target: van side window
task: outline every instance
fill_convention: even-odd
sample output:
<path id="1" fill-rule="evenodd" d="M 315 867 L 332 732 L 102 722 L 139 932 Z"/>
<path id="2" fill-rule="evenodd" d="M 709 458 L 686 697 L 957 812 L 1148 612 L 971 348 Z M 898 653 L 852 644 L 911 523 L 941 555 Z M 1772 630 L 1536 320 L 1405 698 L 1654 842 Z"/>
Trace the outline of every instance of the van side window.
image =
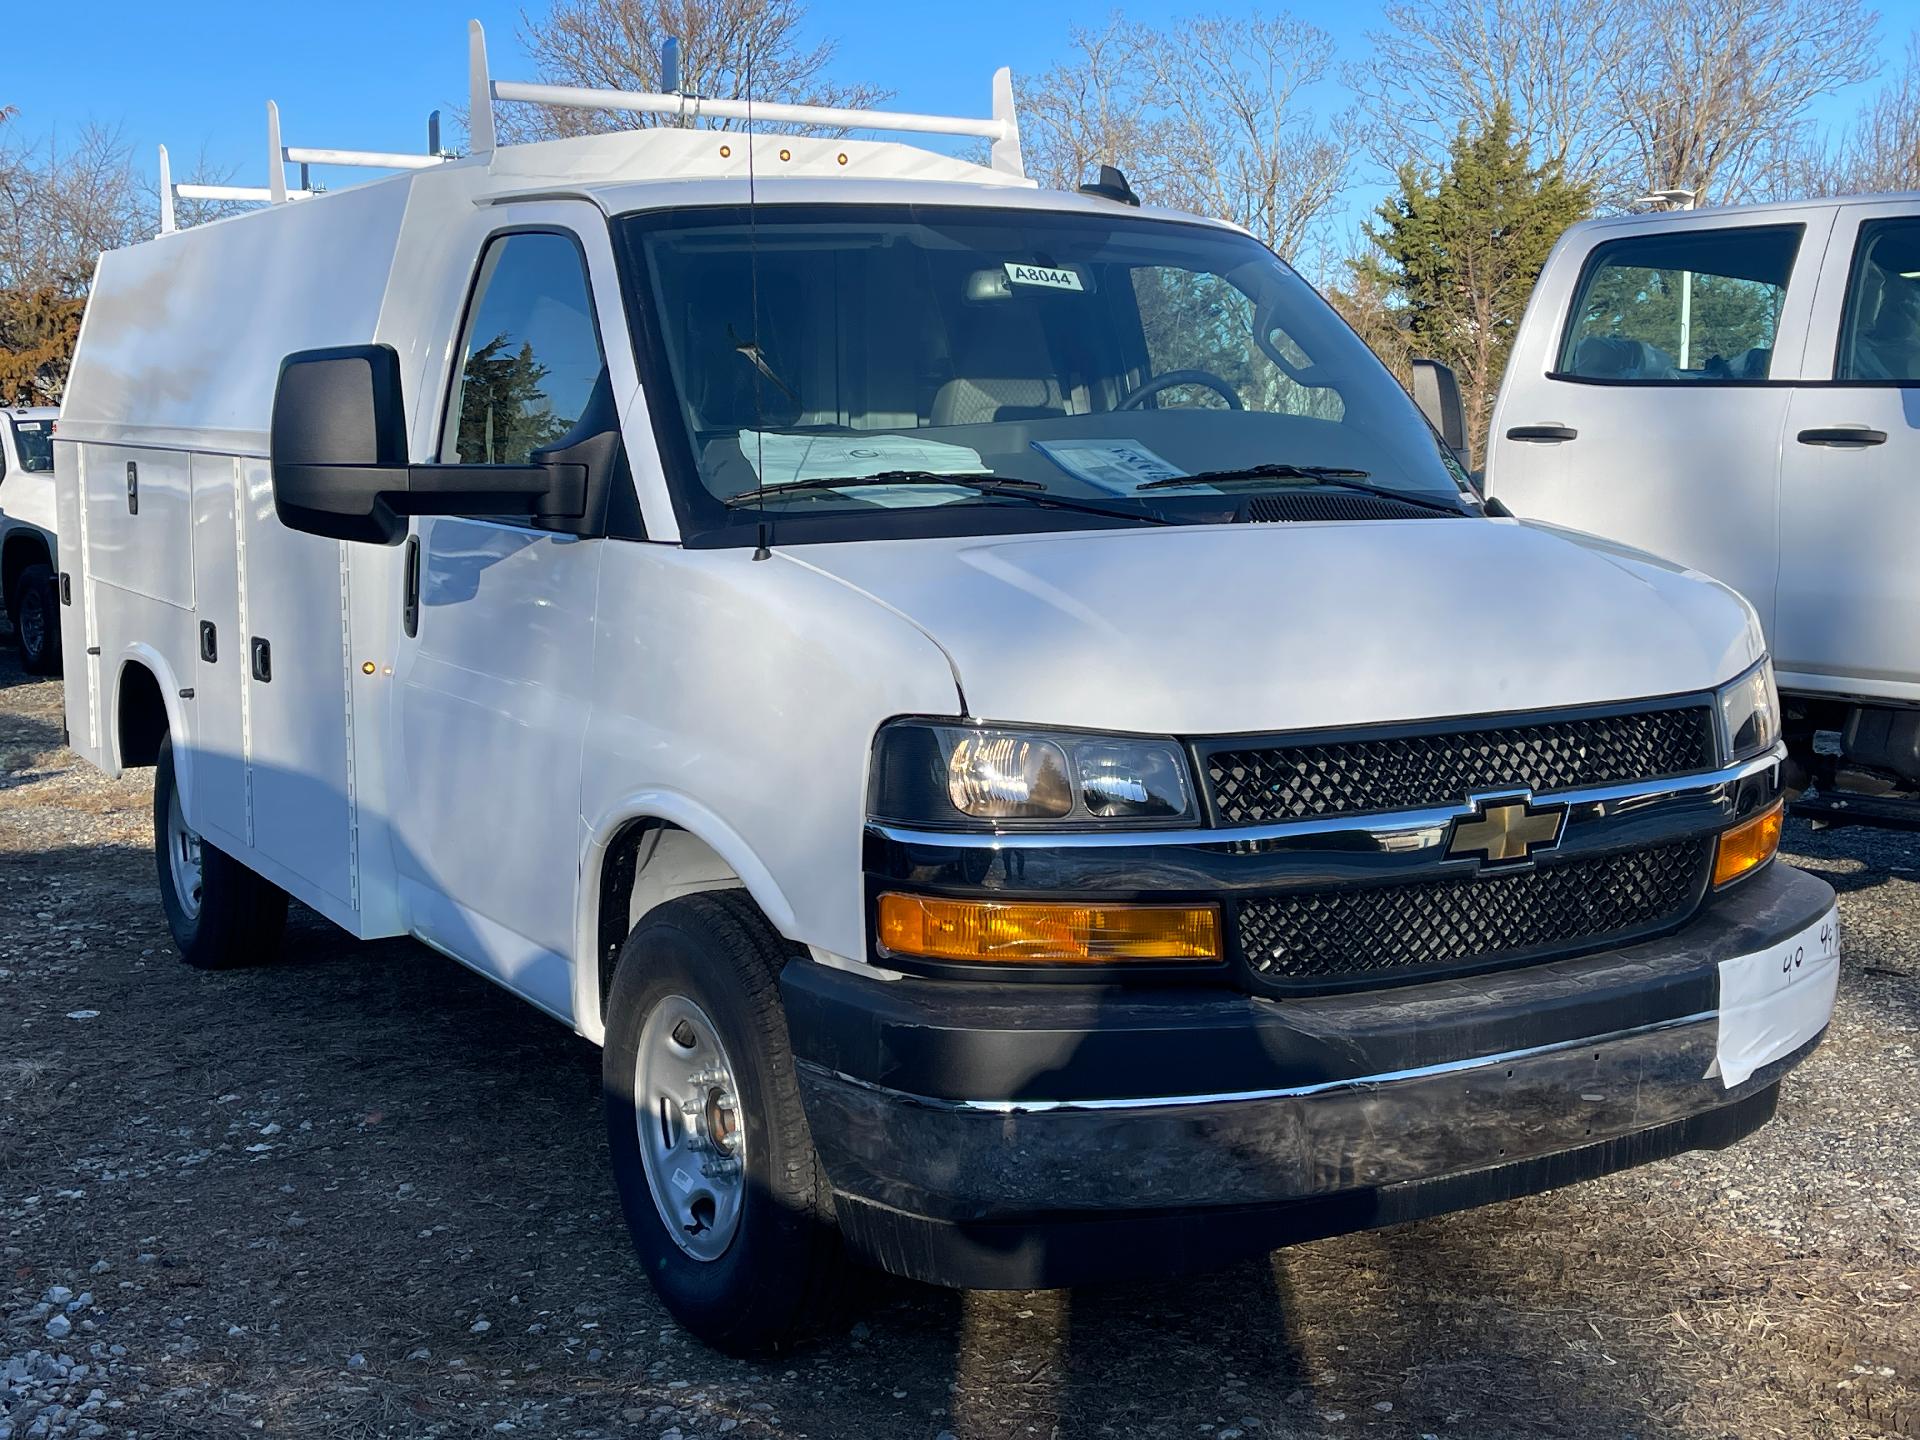
<path id="1" fill-rule="evenodd" d="M 450 463 L 519 465 L 527 463 L 533 451 L 557 443 L 579 419 L 604 365 L 583 258 L 572 239 L 553 232 L 521 232 L 495 237 L 484 252 L 460 343 L 461 363 L 444 421 L 439 458 Z"/>
<path id="2" fill-rule="evenodd" d="M 1835 371 L 1836 380 L 1920 382 L 1920 217 L 1864 222 L 1860 226 L 1842 324 Z"/>
<path id="3" fill-rule="evenodd" d="M 1601 244 L 1589 257 L 1561 346 L 1558 373 L 1567 377 L 1618 382 L 1732 382 L 1765 380 L 1770 377 L 1775 337 L 1803 227 L 1787 226 L 1679 231 L 1641 235 Z"/>

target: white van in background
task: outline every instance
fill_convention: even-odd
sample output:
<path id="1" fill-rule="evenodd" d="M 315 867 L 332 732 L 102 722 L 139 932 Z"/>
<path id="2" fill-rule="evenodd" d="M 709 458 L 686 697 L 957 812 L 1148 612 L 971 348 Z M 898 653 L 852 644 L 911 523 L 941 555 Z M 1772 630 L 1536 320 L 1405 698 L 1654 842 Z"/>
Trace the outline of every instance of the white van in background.
<path id="1" fill-rule="evenodd" d="M 103 768 L 155 765 L 156 875 L 182 956 L 209 969 L 267 959 L 292 895 L 360 937 L 412 934 L 601 1046 L 611 1161 L 633 1239 L 666 1306 L 706 1340 L 739 1351 L 783 1343 L 822 1316 L 846 1256 L 940 1284 L 1030 1289 L 1218 1264 L 1292 1241 L 1454 1210 L 1741 1138 L 1772 1115 L 1781 1079 L 1824 1033 L 1839 973 L 1831 889 L 1773 859 L 1780 828 L 1778 706 L 1754 613 L 1726 586 L 1483 511 L 1454 456 L 1377 359 L 1293 270 L 1236 227 L 1138 206 L 1117 173 L 1086 193 L 1045 193 L 1024 178 L 1006 71 L 989 120 L 899 116 L 493 83 L 473 31 L 475 155 L 161 237 L 103 257 L 73 369 L 57 448 L 73 744 Z M 987 166 L 895 143 L 671 127 L 495 148 L 493 99 L 985 138 Z"/>
<path id="2" fill-rule="evenodd" d="M 1590 221 L 1569 229 L 1547 263 L 1519 331 L 1492 420 L 1485 490 L 1516 512 L 1621 541 L 1716 576 L 1745 594 L 1764 621 L 1786 710 L 1791 786 L 1818 785 L 1802 809 L 1821 818 L 1920 826 L 1920 196 L 1906 195 L 1640 215 Z M 1835 742 L 1815 747 L 1816 732 L 1835 732 Z"/>
<path id="3" fill-rule="evenodd" d="M 56 674 L 60 665 L 59 595 L 56 578 L 54 433 L 59 411 L 52 407 L 0 409 L 0 594 L 24 668 L 31 674 Z"/>

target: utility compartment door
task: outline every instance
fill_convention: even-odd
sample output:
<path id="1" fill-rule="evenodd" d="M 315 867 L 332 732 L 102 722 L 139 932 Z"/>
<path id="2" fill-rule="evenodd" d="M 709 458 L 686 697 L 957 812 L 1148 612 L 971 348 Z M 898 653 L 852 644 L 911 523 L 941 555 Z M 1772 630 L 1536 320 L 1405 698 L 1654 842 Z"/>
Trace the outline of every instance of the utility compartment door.
<path id="1" fill-rule="evenodd" d="M 1808 359 L 1810 383 L 1793 391 L 1782 464 L 1779 592 L 1773 638 L 1775 663 L 1792 687 L 1920 700 L 1920 354 L 1920 204 L 1908 201 L 1845 208 L 1840 214 L 1820 282 Z"/>
<path id="2" fill-rule="evenodd" d="M 193 827 L 223 850 L 239 852 L 252 843 L 247 818 L 246 763 L 243 718 L 244 639 L 241 619 L 238 461 L 230 456 L 194 455 L 191 462 L 192 550 L 194 574 L 196 653 L 192 661 L 194 698 L 189 706 L 193 752 L 186 816 Z"/>
<path id="3" fill-rule="evenodd" d="M 1797 377 L 1830 213 L 1814 212 L 1814 221 L 1760 224 L 1676 215 L 1588 233 L 1585 253 L 1559 257 L 1528 315 L 1495 416 L 1489 444 L 1489 490 L 1519 514 L 1598 534 L 1700 570 L 1740 590 L 1771 626 L 1778 559 L 1777 475 L 1790 391 L 1778 381 Z"/>
<path id="4" fill-rule="evenodd" d="M 56 541 L 60 586 L 65 711 L 69 745 L 96 767 L 105 763 L 98 712 L 99 657 L 92 653 L 97 643 L 94 604 L 88 558 L 84 473 L 92 446 L 55 440 L 56 537 L 66 537 Z"/>
<path id="5" fill-rule="evenodd" d="M 245 668 L 245 710 L 254 848 L 271 866 L 262 868 L 292 893 L 349 927 L 356 898 L 351 769 L 351 723 L 346 680 L 344 576 L 340 542 L 285 529 L 276 519 L 267 460 L 242 460 L 245 637 L 237 636 L 232 662 Z M 219 665 L 229 663 L 224 644 Z"/>

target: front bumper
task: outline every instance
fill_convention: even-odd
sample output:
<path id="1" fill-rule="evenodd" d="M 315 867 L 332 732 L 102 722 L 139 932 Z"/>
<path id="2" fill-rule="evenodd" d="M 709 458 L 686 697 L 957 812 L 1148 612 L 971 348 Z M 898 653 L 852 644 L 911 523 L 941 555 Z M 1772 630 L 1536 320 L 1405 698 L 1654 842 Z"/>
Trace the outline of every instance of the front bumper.
<path id="1" fill-rule="evenodd" d="M 886 1269 L 939 1283 L 991 1288 L 1051 1286 L 1195 1268 L 1297 1242 L 1538 1191 L 1694 1148 L 1726 1146 L 1771 1117 L 1779 1078 L 1812 1048 L 1812 1040 L 1729 1088 L 1714 1072 L 1721 962 L 1760 952 L 1817 923 L 1833 905 L 1829 886 L 1778 864 L 1712 904 L 1679 933 L 1610 951 L 1521 969 L 1359 993 L 1267 1000 L 1235 992 L 874 979 L 801 961 L 781 979 L 812 1132 L 835 1191 L 840 1224 L 855 1250 Z"/>

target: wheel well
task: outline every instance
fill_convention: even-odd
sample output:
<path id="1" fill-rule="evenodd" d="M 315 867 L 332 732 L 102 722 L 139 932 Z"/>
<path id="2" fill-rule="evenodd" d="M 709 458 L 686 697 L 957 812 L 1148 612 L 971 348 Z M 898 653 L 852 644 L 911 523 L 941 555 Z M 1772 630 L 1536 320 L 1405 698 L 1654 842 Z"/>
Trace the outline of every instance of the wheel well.
<path id="1" fill-rule="evenodd" d="M 159 684 L 151 671 L 141 664 L 130 662 L 123 668 L 118 692 L 117 723 L 120 762 L 123 767 L 153 766 L 157 761 L 160 746 L 168 731 L 168 716 Z"/>
<path id="2" fill-rule="evenodd" d="M 26 531 L 17 531 L 6 539 L 4 547 L 0 547 L 0 607 L 6 608 L 10 619 L 14 593 L 19 577 L 33 564 L 51 564 L 51 555 L 45 541 L 39 534 Z"/>
<path id="3" fill-rule="evenodd" d="M 741 887 L 742 882 L 729 864 L 699 837 L 668 822 L 643 818 L 628 823 L 611 840 L 601 871 L 597 929 L 600 1010 L 603 1017 L 621 947 L 645 914 L 664 902 L 690 893 Z"/>

